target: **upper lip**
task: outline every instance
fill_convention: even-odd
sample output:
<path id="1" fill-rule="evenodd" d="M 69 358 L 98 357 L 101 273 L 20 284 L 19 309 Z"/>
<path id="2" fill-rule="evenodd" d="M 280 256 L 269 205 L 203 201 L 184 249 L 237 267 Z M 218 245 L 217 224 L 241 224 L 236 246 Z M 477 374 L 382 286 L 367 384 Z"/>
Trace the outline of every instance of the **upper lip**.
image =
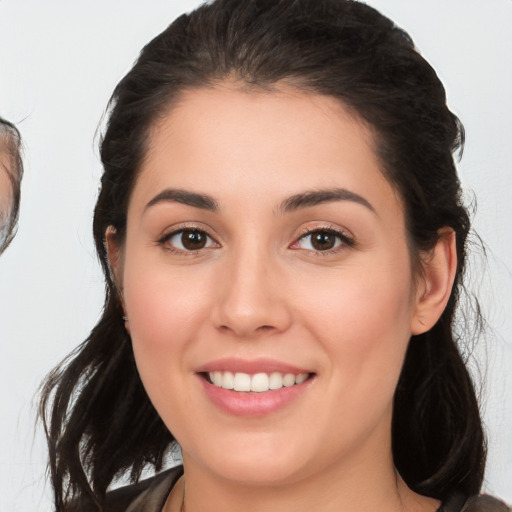
<path id="1" fill-rule="evenodd" d="M 229 371 L 233 373 L 245 373 L 249 374 L 266 373 L 278 372 L 284 374 L 291 373 L 296 375 L 306 373 L 312 373 L 309 369 L 303 368 L 284 362 L 268 358 L 261 358 L 250 360 L 235 358 L 221 358 L 209 362 L 199 367 L 195 371 L 198 373 L 202 373 L 220 371 Z"/>

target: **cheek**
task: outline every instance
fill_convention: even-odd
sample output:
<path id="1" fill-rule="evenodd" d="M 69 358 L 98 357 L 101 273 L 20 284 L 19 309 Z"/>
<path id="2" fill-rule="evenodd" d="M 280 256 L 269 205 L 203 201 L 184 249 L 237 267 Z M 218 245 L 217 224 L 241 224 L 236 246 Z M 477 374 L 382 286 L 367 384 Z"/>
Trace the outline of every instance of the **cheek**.
<path id="1" fill-rule="evenodd" d="M 205 284 L 208 280 L 206 275 L 202 275 L 200 270 L 194 269 L 195 275 L 191 280 L 190 272 L 174 269 L 170 266 L 158 265 L 153 262 L 144 262 L 134 257 L 126 260 L 124 272 L 124 285 L 123 294 L 135 356 L 142 378 L 158 379 L 158 373 L 166 372 L 172 366 L 187 364 L 184 359 L 185 349 L 196 338 L 208 314 L 209 291 Z"/>
<path id="2" fill-rule="evenodd" d="M 404 273 L 401 264 L 375 267 L 364 266 L 360 270 L 340 271 L 338 279 L 326 278 L 324 282 L 316 281 L 316 289 L 320 291 L 302 303 L 303 316 L 309 330 L 314 332 L 330 356 L 331 372 L 337 376 L 336 382 L 343 382 L 345 387 L 354 389 L 354 396 L 374 396 L 383 394 L 389 398 L 393 393 L 402 366 L 403 360 L 411 334 L 410 329 L 413 304 L 412 299 L 412 281 L 409 273 Z M 308 296 L 297 289 L 295 296 Z M 403 264 L 408 265 L 408 259 L 404 259 Z"/>
<path id="3" fill-rule="evenodd" d="M 174 411 L 187 411 L 193 401 L 192 391 L 184 376 L 190 375 L 190 350 L 201 331 L 202 320 L 205 315 L 204 301 L 206 295 L 199 282 L 187 280 L 184 275 L 175 275 L 167 269 L 163 269 L 154 265 L 135 265 L 131 267 L 129 263 L 126 268 L 124 293 L 126 312 L 129 319 L 130 334 L 137 368 L 145 389 L 151 401 L 171 432 L 187 433 L 187 427 L 181 424 L 186 421 L 187 414 L 175 415 Z"/>
<path id="4" fill-rule="evenodd" d="M 0 235 L 8 216 L 9 212 L 12 207 L 11 187 L 7 177 L 2 171 L 0 166 Z"/>

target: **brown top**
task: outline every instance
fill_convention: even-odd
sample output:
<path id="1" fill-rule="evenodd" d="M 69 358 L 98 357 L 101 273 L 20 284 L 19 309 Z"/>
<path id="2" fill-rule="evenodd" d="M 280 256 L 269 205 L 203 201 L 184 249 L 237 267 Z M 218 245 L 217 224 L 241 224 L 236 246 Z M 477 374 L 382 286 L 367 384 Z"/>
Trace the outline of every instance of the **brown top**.
<path id="1" fill-rule="evenodd" d="M 161 512 L 164 506 L 168 496 L 176 482 L 183 473 L 182 465 L 140 482 L 108 492 L 105 512 Z M 460 494 L 454 494 L 438 508 L 438 512 L 512 512 L 511 508 L 495 498 L 485 495 L 468 499 Z M 93 512 L 94 508 L 77 506 L 73 508 L 72 512 Z"/>

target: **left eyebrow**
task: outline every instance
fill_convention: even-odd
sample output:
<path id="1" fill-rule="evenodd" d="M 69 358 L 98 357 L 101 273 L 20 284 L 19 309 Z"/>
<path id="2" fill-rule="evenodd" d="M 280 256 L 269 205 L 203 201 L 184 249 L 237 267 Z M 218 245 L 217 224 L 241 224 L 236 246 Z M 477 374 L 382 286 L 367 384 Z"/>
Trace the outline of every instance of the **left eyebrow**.
<path id="1" fill-rule="evenodd" d="M 217 202 L 212 197 L 207 195 L 180 189 L 165 189 L 147 203 L 145 210 L 159 203 L 166 202 L 174 202 L 213 212 L 217 212 L 219 209 Z"/>
<path id="2" fill-rule="evenodd" d="M 346 189 L 338 188 L 334 189 L 330 189 L 310 191 L 294 195 L 288 198 L 281 204 L 280 209 L 282 213 L 288 213 L 300 209 L 314 206 L 326 203 L 340 201 L 350 201 L 362 205 L 374 213 L 376 212 L 373 206 L 363 197 Z"/>

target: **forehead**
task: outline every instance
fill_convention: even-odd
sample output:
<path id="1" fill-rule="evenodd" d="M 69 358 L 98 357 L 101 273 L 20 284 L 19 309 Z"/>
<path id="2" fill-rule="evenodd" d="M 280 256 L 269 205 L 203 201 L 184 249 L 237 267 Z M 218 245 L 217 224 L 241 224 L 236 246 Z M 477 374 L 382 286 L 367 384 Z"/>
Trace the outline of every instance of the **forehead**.
<path id="1" fill-rule="evenodd" d="M 269 150 L 274 150 L 279 147 L 281 153 L 285 153 L 291 144 L 300 140 L 307 143 L 305 150 L 311 145 L 319 146 L 319 141 L 324 149 L 334 142 L 337 146 L 344 143 L 340 138 L 340 128 L 349 127 L 343 135 L 356 139 L 369 148 L 373 146 L 373 138 L 370 129 L 356 114 L 334 97 L 301 91 L 288 85 L 268 90 L 242 88 L 227 82 L 214 87 L 193 89 L 184 91 L 170 109 L 152 129 L 150 139 L 153 144 L 160 142 L 164 139 L 172 143 L 171 136 L 178 146 L 180 137 L 186 138 L 190 135 L 200 136 L 205 145 L 215 138 L 217 142 L 224 142 L 223 146 L 230 145 L 231 152 L 238 147 L 246 153 L 248 147 L 252 146 L 260 151 L 263 146 Z"/>
<path id="2" fill-rule="evenodd" d="M 216 195 L 246 196 L 255 199 L 259 196 L 284 196 L 314 188 L 343 187 L 358 193 L 384 192 L 388 196 L 394 196 L 394 191 L 382 174 L 380 163 L 374 150 L 374 140 L 370 128 L 339 101 L 332 97 L 301 92 L 291 87 L 270 91 L 240 90 L 231 85 L 188 90 L 151 129 L 147 151 L 133 195 L 148 196 L 164 187 L 200 188 L 201 192 Z"/>

